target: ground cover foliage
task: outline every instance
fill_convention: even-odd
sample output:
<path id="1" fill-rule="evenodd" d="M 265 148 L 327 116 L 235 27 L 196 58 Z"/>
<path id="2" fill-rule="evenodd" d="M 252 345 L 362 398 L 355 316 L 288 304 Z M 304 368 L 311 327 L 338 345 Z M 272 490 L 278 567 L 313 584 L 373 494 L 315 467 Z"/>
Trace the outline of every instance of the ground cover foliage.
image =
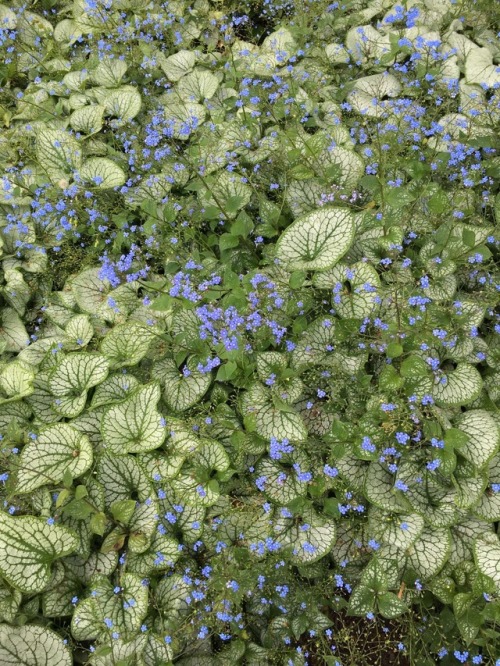
<path id="1" fill-rule="evenodd" d="M 0 663 L 36 666 L 109 666 L 317 664 L 493 664 L 500 656 L 500 467 L 499 224 L 500 28 L 496 6 L 446 0 L 389 0 L 295 3 L 131 0 L 16 0 L 0 5 L 1 312 L 0 417 L 1 448 L 0 577 Z"/>

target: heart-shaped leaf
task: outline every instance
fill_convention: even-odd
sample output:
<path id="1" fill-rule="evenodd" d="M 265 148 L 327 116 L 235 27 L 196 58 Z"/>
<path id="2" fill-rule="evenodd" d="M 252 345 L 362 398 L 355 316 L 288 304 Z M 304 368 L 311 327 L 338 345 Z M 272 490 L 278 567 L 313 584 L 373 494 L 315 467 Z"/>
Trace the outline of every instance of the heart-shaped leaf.
<path id="1" fill-rule="evenodd" d="M 110 189 L 119 187 L 125 183 L 126 179 L 126 175 L 122 168 L 113 161 L 107 158 L 99 157 L 87 159 L 83 164 L 80 170 L 80 177 L 85 181 L 102 189 Z"/>
<path id="2" fill-rule="evenodd" d="M 282 233 L 276 245 L 276 257 L 290 270 L 324 270 L 335 265 L 340 258 L 347 252 L 354 238 L 355 225 L 351 214 L 348 209 L 329 207 L 324 207 L 299 218 Z"/>
<path id="3" fill-rule="evenodd" d="M 115 117 L 123 122 L 133 119 L 140 111 L 142 103 L 141 96 L 137 89 L 131 86 L 123 86 L 105 97 L 104 101 L 104 105 L 107 113 Z"/>
<path id="4" fill-rule="evenodd" d="M 193 69 L 196 59 L 194 52 L 183 49 L 163 60 L 160 60 L 160 65 L 166 75 L 171 81 L 176 82 Z"/>
<path id="5" fill-rule="evenodd" d="M 80 169 L 82 158 L 82 150 L 76 139 L 67 132 L 46 127 L 38 131 L 36 139 L 36 156 L 40 165 L 52 180 L 58 181 L 72 176 L 73 172 Z"/>
<path id="6" fill-rule="evenodd" d="M 212 378 L 210 373 L 202 373 L 188 360 L 187 364 L 182 372 L 178 369 L 177 365 L 173 359 L 166 359 L 159 364 L 156 376 L 164 382 L 164 397 L 167 404 L 172 410 L 179 412 L 185 411 L 196 404 L 206 393 L 211 383 Z"/>
<path id="7" fill-rule="evenodd" d="M 153 383 L 139 388 L 130 396 L 120 403 L 112 406 L 104 414 L 102 424 L 102 434 L 107 449 L 118 456 L 130 452 L 144 452 L 158 448 L 164 441 L 166 434 L 166 429 L 161 422 L 161 418 L 156 406 L 160 398 L 160 389 L 157 383 Z"/>
<path id="8" fill-rule="evenodd" d="M 98 354 L 84 353 L 76 353 L 65 356 L 52 372 L 49 379 L 49 388 L 53 395 L 58 397 L 69 396 L 76 397 L 84 393 L 90 388 L 99 384 L 107 377 L 109 365 L 107 359 L 103 356 Z"/>
<path id="9" fill-rule="evenodd" d="M 77 478 L 87 471 L 92 464 L 93 458 L 92 446 L 87 436 L 83 434 L 68 424 L 57 424 L 41 431 L 36 440 L 29 441 L 23 449 L 20 457 L 17 475 L 16 491 L 23 494 L 28 493 L 44 485 L 62 482 L 65 474 L 70 474 L 72 478 Z"/>
<path id="10" fill-rule="evenodd" d="M 128 323 L 114 327 L 104 338 L 101 344 L 101 351 L 107 358 L 114 369 L 126 366 L 136 365 L 146 354 L 154 336 L 151 330 L 145 326 L 135 322 L 128 322 Z"/>

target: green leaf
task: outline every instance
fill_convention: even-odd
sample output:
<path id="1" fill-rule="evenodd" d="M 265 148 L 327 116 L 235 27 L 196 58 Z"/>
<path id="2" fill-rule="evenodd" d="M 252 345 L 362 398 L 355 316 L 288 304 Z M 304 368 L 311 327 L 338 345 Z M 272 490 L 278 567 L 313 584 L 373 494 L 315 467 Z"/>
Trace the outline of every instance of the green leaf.
<path id="1" fill-rule="evenodd" d="M 391 391 L 399 389 L 403 384 L 404 382 L 396 370 L 392 365 L 388 365 L 382 369 L 379 378 L 379 386 L 382 391 Z"/>
<path id="2" fill-rule="evenodd" d="M 166 434 L 165 428 L 161 423 L 161 418 L 156 406 L 160 398 L 160 387 L 155 383 L 141 387 L 122 402 L 108 408 L 104 414 L 101 428 L 104 441 L 108 450 L 117 455 L 122 455 L 126 453 L 150 451 L 159 447 L 164 441 Z"/>
<path id="3" fill-rule="evenodd" d="M 126 525 L 128 524 L 135 510 L 136 506 L 135 500 L 118 500 L 111 505 L 110 510 L 115 520 L 122 523 Z"/>
<path id="4" fill-rule="evenodd" d="M 224 251 L 238 246 L 241 242 L 237 235 L 233 235 L 230 233 L 225 233 L 220 237 L 219 242 L 219 247 L 221 251 Z"/>
<path id="5" fill-rule="evenodd" d="M 398 188 L 388 188 L 385 193 L 385 202 L 395 210 L 403 208 L 411 203 L 415 198 L 415 194 L 411 192 L 408 188 L 400 187 Z"/>
<path id="6" fill-rule="evenodd" d="M 109 361 L 112 368 L 115 369 L 127 366 L 137 365 L 147 353 L 154 335 L 150 328 L 135 322 L 129 322 L 115 327 L 103 338 L 101 345 L 101 351 Z"/>
<path id="7" fill-rule="evenodd" d="M 402 362 L 401 366 L 400 371 L 401 376 L 408 379 L 416 379 L 427 376 L 429 372 L 429 367 L 426 363 L 424 359 L 417 356 L 410 356 Z"/>
<path id="8" fill-rule="evenodd" d="M 0 662 L 5 666 L 72 666 L 73 660 L 68 647 L 63 641 L 62 637 L 46 627 L 28 624 L 16 627 L 3 624 L 0 627 Z"/>
<path id="9" fill-rule="evenodd" d="M 47 524 L 46 519 L 29 516 L 13 517 L 5 513 L 0 513 L 0 571 L 9 583 L 23 592 L 33 594 L 42 591 L 50 580 L 50 565 L 56 559 L 72 553 L 77 547 L 77 540 L 75 534 L 65 527 Z"/>
<path id="10" fill-rule="evenodd" d="M 457 428 L 452 427 L 445 431 L 444 438 L 445 446 L 449 448 L 457 448 L 459 449 L 466 444 L 469 440 L 468 435 L 464 432 Z"/>
<path id="11" fill-rule="evenodd" d="M 95 513 L 91 516 L 89 525 L 91 532 L 100 536 L 103 536 L 105 531 L 107 520 L 106 516 L 104 512 Z"/>
<path id="12" fill-rule="evenodd" d="M 237 218 L 231 226 L 231 234 L 240 236 L 244 238 L 248 237 L 254 228 L 254 223 L 250 216 L 246 214 L 246 211 L 241 211 Z M 238 278 L 234 273 L 233 275 L 233 280 Z M 226 279 L 225 282 L 226 285 Z"/>
<path id="13" fill-rule="evenodd" d="M 79 521 L 87 520 L 93 512 L 93 508 L 88 502 L 81 500 L 73 500 L 64 506 L 62 512 L 66 517 L 72 518 Z"/>
<path id="14" fill-rule="evenodd" d="M 386 353 L 389 358 L 396 358 L 402 355 L 403 351 L 404 351 L 402 346 L 401 344 L 392 342 L 394 343 L 389 343 L 386 350 Z"/>
<path id="15" fill-rule="evenodd" d="M 276 245 L 276 257 L 290 270 L 324 270 L 333 266 L 348 250 L 354 238 L 354 223 L 351 213 L 346 209 L 329 207 L 325 207 L 299 218 L 282 233 Z"/>
<path id="16" fill-rule="evenodd" d="M 87 437 L 74 428 L 67 424 L 57 424 L 41 431 L 36 440 L 32 440 L 27 443 L 21 453 L 17 475 L 16 492 L 26 494 L 44 485 L 62 482 L 65 474 L 70 474 L 73 479 L 79 477 L 91 467 L 93 458 L 92 445 Z"/>
<path id="17" fill-rule="evenodd" d="M 476 243 L 476 240 L 474 232 L 466 228 L 464 228 L 462 232 L 462 239 L 465 245 L 471 248 L 475 247 Z"/>
<path id="18" fill-rule="evenodd" d="M 349 615 L 362 616 L 366 616 L 366 614 L 375 610 L 375 606 L 376 596 L 374 592 L 367 587 L 359 584 L 352 592 L 349 599 L 348 609 Z"/>
<path id="19" fill-rule="evenodd" d="M 125 173 L 122 168 L 113 161 L 107 158 L 99 157 L 86 159 L 80 170 L 80 176 L 82 180 L 92 184 L 101 189 L 110 189 L 119 187 L 124 184 L 127 178 Z"/>
<path id="20" fill-rule="evenodd" d="M 403 600 L 399 599 L 397 595 L 392 592 L 385 592 L 384 594 L 378 597 L 378 608 L 382 616 L 388 619 L 396 618 L 408 610 L 408 606 Z"/>

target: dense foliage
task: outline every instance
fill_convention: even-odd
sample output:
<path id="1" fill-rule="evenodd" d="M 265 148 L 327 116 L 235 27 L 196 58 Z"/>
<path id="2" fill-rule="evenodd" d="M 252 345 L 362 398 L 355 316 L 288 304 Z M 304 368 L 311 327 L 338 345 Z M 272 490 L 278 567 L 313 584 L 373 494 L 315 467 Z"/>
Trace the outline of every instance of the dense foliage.
<path id="1" fill-rule="evenodd" d="M 451 0 L 254 1 L 178 0 L 15 0 L 0 5 L 1 313 L 0 411 L 2 508 L 0 518 L 0 664 L 54 666 L 85 663 L 97 666 L 375 664 L 493 664 L 500 656 L 500 344 L 500 236 L 500 23 L 493 7 Z"/>

